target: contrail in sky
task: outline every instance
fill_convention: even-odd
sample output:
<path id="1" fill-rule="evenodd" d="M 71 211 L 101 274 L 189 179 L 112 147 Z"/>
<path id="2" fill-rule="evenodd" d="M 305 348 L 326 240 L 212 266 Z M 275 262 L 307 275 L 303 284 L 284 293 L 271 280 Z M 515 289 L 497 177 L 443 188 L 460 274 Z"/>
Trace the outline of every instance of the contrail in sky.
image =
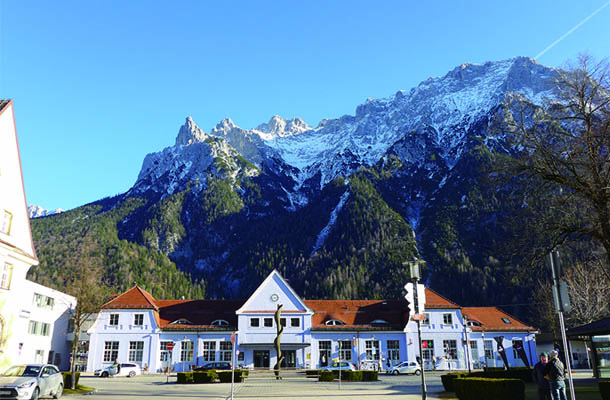
<path id="1" fill-rule="evenodd" d="M 576 25 L 563 35 L 548 46 L 537 55 L 536 54 L 535 59 L 537 59 L 543 55 L 552 48 L 564 39 L 575 31 L 590 19 L 609 5 L 610 5 L 610 1 L 608 1 Z"/>

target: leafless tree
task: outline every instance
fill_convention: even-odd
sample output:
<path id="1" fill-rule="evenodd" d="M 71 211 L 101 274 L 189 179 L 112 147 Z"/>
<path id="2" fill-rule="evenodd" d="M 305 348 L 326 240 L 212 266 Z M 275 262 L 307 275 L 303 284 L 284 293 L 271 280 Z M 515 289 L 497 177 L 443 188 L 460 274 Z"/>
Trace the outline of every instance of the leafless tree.
<path id="1" fill-rule="evenodd" d="M 606 61 L 595 63 L 589 56 L 580 56 L 577 64 L 557 73 L 555 96 L 541 106 L 530 102 L 521 96 L 515 95 L 507 102 L 500 116 L 500 128 L 512 138 L 514 147 L 520 151 L 518 157 L 507 157 L 508 171 L 523 182 L 533 182 L 548 201 L 549 217 L 540 224 L 545 232 L 538 232 L 549 237 L 550 248 L 574 239 L 591 238 L 605 248 L 606 261 L 601 268 L 602 273 L 610 280 L 610 69 Z"/>

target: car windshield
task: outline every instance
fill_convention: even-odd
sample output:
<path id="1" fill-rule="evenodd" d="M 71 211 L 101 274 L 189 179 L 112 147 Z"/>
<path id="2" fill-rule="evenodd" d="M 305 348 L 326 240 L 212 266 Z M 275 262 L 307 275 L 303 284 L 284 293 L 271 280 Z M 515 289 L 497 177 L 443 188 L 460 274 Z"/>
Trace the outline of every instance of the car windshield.
<path id="1" fill-rule="evenodd" d="M 4 372 L 3 376 L 20 376 L 33 377 L 38 376 L 42 366 L 22 365 L 18 365 L 10 368 Z"/>

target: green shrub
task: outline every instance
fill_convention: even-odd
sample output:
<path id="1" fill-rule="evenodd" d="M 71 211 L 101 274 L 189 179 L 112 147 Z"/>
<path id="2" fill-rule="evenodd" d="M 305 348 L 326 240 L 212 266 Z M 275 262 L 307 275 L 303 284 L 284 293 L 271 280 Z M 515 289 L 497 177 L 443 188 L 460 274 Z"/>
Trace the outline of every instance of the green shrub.
<path id="1" fill-rule="evenodd" d="M 453 380 L 457 378 L 465 376 L 469 374 L 462 372 L 453 372 L 455 373 L 450 373 L 442 375 L 441 376 L 441 377 L 442 384 L 446 392 L 454 392 Z"/>
<path id="2" fill-rule="evenodd" d="M 318 377 L 320 373 L 320 370 L 316 369 L 314 370 L 306 370 L 305 373 L 307 377 Z"/>
<path id="3" fill-rule="evenodd" d="M 339 370 L 334 370 L 332 372 L 335 379 L 339 379 L 339 375 L 342 381 L 362 381 L 362 371 L 358 371 L 344 370 L 341 371 L 341 374 L 339 374 Z"/>
<path id="4" fill-rule="evenodd" d="M 64 384 L 64 388 L 71 388 L 72 380 L 72 376 L 71 372 L 62 372 L 63 380 Z M 80 372 L 75 372 L 75 388 L 78 384 L 80 376 Z"/>
<path id="5" fill-rule="evenodd" d="M 330 382 L 334 380 L 336 378 L 335 377 L 332 371 L 320 371 L 319 377 L 318 380 L 322 382 Z"/>
<path id="6" fill-rule="evenodd" d="M 602 400 L 610 400 L 610 380 L 601 380 L 599 381 L 598 382 L 599 389 L 601 396 Z"/>
<path id="7" fill-rule="evenodd" d="M 244 379 L 248 377 L 249 375 L 249 369 L 238 369 L 240 372 L 241 370 L 242 376 Z"/>
<path id="8" fill-rule="evenodd" d="M 377 381 L 378 379 L 378 371 L 368 370 L 365 370 L 361 371 L 362 373 L 362 381 Z"/>
<path id="9" fill-rule="evenodd" d="M 497 379 L 469 377 L 460 377 L 453 380 L 453 384 L 456 395 L 459 400 L 478 400 L 483 399 L 506 400 L 525 400 L 525 385 L 523 381 L 519 379 Z"/>
<path id="10" fill-rule="evenodd" d="M 228 370 L 230 371 L 217 371 L 218 378 L 221 383 L 230 383 L 232 379 L 232 371 Z M 242 374 L 242 370 L 237 370 L 236 368 L 234 378 L 234 382 L 242 382 L 243 380 Z"/>
<path id="11" fill-rule="evenodd" d="M 487 368 L 483 371 L 479 371 L 468 374 L 469 377 L 494 378 L 492 379 L 519 379 L 525 382 L 533 382 L 532 370 L 524 367 L 520 367 L 518 368 L 513 368 L 506 370 L 502 368 Z"/>
<path id="12" fill-rule="evenodd" d="M 192 374 L 194 383 L 212 383 L 216 381 L 217 376 L 216 372 L 212 370 L 213 371 L 194 371 Z"/>
<path id="13" fill-rule="evenodd" d="M 193 383 L 193 372 L 178 372 L 177 375 L 177 383 Z"/>

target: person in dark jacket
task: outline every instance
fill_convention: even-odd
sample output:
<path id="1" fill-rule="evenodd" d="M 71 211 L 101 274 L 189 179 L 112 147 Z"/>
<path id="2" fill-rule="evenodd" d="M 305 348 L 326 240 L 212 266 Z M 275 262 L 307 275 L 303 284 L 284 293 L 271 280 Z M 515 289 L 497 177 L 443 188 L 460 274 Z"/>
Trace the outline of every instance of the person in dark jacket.
<path id="1" fill-rule="evenodd" d="M 549 353 L 549 361 L 543 369 L 543 375 L 548 375 L 550 383 L 552 398 L 555 400 L 567 400 L 565 392 L 565 368 L 562 362 L 559 360 L 557 351 L 554 350 Z"/>
<path id="2" fill-rule="evenodd" d="M 537 385 L 538 391 L 538 396 L 539 400 L 551 400 L 551 395 L 550 382 L 544 376 L 543 371 L 547 363 L 547 354 L 543 352 L 539 357 L 540 361 L 534 365 L 532 372 L 532 376 L 533 380 Z"/>

